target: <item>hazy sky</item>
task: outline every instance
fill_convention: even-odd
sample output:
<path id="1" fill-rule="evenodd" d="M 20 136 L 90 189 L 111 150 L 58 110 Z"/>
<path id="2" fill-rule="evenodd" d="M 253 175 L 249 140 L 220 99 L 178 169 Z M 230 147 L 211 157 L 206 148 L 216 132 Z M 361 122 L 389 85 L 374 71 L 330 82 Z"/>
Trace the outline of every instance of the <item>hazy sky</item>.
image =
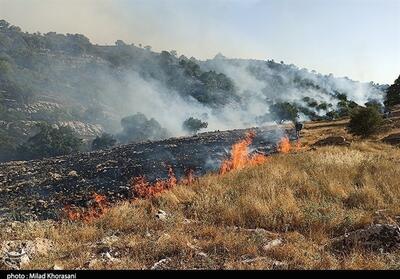
<path id="1" fill-rule="evenodd" d="M 219 52 L 228 57 L 236 57 L 262 59 L 270 59 L 316 70 L 325 74 L 332 73 L 336 76 L 344 76 L 363 81 L 373 81 L 381 83 L 392 83 L 400 73 L 400 0 L 0 0 L 0 17 L 30 32 L 83 33 L 94 43 L 103 44 L 112 44 L 119 38 L 128 43 L 151 45 L 154 50 L 177 50 L 179 54 L 204 59 L 213 57 Z"/>

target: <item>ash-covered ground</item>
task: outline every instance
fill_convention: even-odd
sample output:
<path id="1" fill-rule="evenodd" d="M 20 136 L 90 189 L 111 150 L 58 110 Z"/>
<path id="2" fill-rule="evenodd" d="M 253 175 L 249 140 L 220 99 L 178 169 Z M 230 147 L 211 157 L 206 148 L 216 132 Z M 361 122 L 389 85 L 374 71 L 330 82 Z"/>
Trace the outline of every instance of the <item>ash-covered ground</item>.
<path id="1" fill-rule="evenodd" d="M 112 202 L 133 197 L 128 181 L 134 177 L 143 175 L 150 181 L 167 178 L 168 172 L 168 166 L 172 167 L 177 178 L 182 178 L 188 170 L 193 170 L 196 177 L 218 169 L 222 160 L 228 158 L 231 146 L 244 137 L 249 130 L 237 130 L 208 132 L 189 137 L 175 138 L 154 142 L 146 142 L 121 146 L 112 149 L 40 160 L 0 164 L 0 220 L 16 220 L 59 219 L 64 206 L 71 204 L 79 206 L 86 206 L 94 192 L 105 196 Z M 274 127 L 267 128 L 254 128 L 256 135 L 250 148 L 252 152 L 271 154 L 277 152 L 277 143 L 286 133 L 292 141 L 295 137 L 293 130 Z"/>

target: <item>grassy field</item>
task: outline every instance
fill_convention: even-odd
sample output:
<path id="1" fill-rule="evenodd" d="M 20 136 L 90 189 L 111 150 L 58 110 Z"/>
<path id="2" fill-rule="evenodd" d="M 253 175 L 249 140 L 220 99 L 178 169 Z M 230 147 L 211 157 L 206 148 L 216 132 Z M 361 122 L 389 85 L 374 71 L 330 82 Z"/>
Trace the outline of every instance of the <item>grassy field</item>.
<path id="1" fill-rule="evenodd" d="M 24 223 L 14 223 L 0 231 L 0 241 L 3 247 L 6 242 L 43 243 L 21 267 L 28 269 L 50 269 L 54 268 L 73 269 L 256 269 L 400 269 L 400 251 L 385 253 L 354 248 L 346 251 L 333 250 L 330 245 L 332 239 L 371 224 L 397 224 L 400 216 L 400 149 L 380 142 L 381 138 L 392 132 L 397 132 L 400 127 L 398 120 L 388 122 L 381 132 L 366 140 L 355 138 L 346 132 L 347 119 L 330 122 L 318 122 L 306 123 L 302 136 L 302 147 L 289 153 L 270 156 L 263 164 L 231 171 L 223 175 L 211 174 L 201 178 L 188 185 L 180 184 L 151 198 L 125 202 L 106 209 L 104 215 L 89 222 L 72 221 L 66 220 L 60 222 L 48 221 Z M 328 146 L 315 148 L 311 145 L 318 140 L 333 135 L 344 136 L 351 142 L 350 146 Z M 160 209 L 166 213 L 162 218 L 156 217 Z"/>
<path id="2" fill-rule="evenodd" d="M 52 268 L 55 264 L 66 269 L 82 268 L 99 269 L 135 269 L 150 268 L 161 259 L 160 268 L 186 269 L 202 268 L 213 269 L 265 269 L 278 268 L 301 269 L 368 269 L 399 268 L 400 252 L 381 253 L 356 249 L 345 253 L 334 252 L 329 247 L 330 240 L 347 232 L 378 222 L 392 223 L 400 213 L 400 199 L 399 176 L 400 150 L 387 145 L 368 142 L 357 142 L 348 147 L 328 147 L 272 156 L 262 165 L 228 173 L 224 175 L 208 175 L 189 185 L 178 185 L 171 190 L 150 199 L 123 203 L 113 207 L 104 215 L 90 223 L 70 222 L 37 222 L 18 224 L 0 232 L 0 241 L 48 239 L 52 246 L 46 253 L 38 254 L 23 268 L 45 269 Z M 167 213 L 166 219 L 160 219 L 155 216 L 160 209 Z"/>

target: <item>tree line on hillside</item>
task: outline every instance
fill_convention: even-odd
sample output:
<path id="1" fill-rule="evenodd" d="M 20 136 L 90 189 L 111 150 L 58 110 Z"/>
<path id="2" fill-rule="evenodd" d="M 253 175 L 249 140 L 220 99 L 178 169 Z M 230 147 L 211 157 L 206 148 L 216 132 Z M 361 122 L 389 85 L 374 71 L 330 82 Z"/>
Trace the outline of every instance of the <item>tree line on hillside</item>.
<path id="1" fill-rule="evenodd" d="M 82 34 L 59 34 L 51 32 L 45 34 L 37 33 L 32 34 L 24 32 L 18 27 L 14 26 L 3 20 L 0 20 L 0 96 L 16 100 L 22 103 L 28 103 L 44 91 L 52 94 L 58 91 L 64 95 L 75 96 L 88 103 L 95 101 L 104 82 L 93 74 L 113 76 L 117 79 L 122 78 L 114 75 L 124 69 L 136 70 L 144 79 L 152 79 L 161 81 L 184 97 L 191 97 L 203 104 L 211 106 L 217 106 L 222 105 L 238 97 L 232 80 L 225 75 L 214 71 L 203 71 L 194 59 L 190 60 L 184 57 L 177 58 L 175 51 L 163 51 L 159 54 L 151 51 L 151 46 L 141 47 L 126 44 L 120 40 L 116 42 L 116 46 L 112 47 L 94 45 Z M 74 73 L 67 67 L 60 68 L 62 61 L 78 61 L 90 57 L 88 65 L 81 70 L 75 67 Z M 71 80 L 74 74 L 78 74 L 83 78 Z M 95 57 L 107 63 L 95 63 Z"/>
<path id="2" fill-rule="evenodd" d="M 141 113 L 121 119 L 122 132 L 100 136 L 88 147 L 70 129 L 51 125 L 66 120 L 77 120 L 85 123 L 100 124 L 106 127 L 111 121 L 107 113 L 101 109 L 103 104 L 98 101 L 112 80 L 115 87 L 112 92 L 122 92 L 130 90 L 124 77 L 128 69 L 138 73 L 143 80 L 151 80 L 161 84 L 166 91 L 176 92 L 186 100 L 195 100 L 205 107 L 218 110 L 234 102 L 241 104 L 246 101 L 246 94 L 242 94 L 239 84 L 216 66 L 226 59 L 221 55 L 207 62 L 181 56 L 175 51 L 152 52 L 150 46 L 127 44 L 119 39 L 114 46 L 100 46 L 91 44 L 88 38 L 79 34 L 59 34 L 52 32 L 46 34 L 22 32 L 20 28 L 0 19 L 0 123 L 0 160 L 40 158 L 68 154 L 79 151 L 96 150 L 110 147 L 116 144 L 161 139 L 172 135 L 154 119 L 149 119 Z M 262 92 L 272 90 L 284 95 L 286 89 L 294 87 L 304 94 L 310 91 L 319 93 L 302 96 L 295 102 L 277 98 L 261 100 L 268 112 L 258 117 L 260 125 L 267 121 L 294 121 L 300 113 L 312 120 L 330 120 L 350 116 L 360 122 L 369 115 L 380 116 L 383 109 L 382 105 L 374 100 L 360 105 L 350 99 L 348 90 L 339 90 L 336 86 L 324 87 L 323 84 L 330 84 L 335 79 L 330 76 L 321 76 L 290 65 L 269 60 L 249 63 L 246 71 L 259 81 L 263 81 L 271 87 L 261 89 Z M 27 112 L 18 108 L 36 101 L 37 97 L 43 95 L 50 97 L 61 97 L 76 105 L 67 109 L 63 107 L 51 111 Z M 400 103 L 399 89 L 400 85 L 400 76 L 386 91 L 386 98 L 384 104 L 386 109 Z M 190 134 L 194 134 L 209 126 L 203 120 L 190 117 L 181 123 L 183 130 Z M 23 136 L 23 127 L 9 130 L 9 124 L 18 125 L 26 121 L 39 122 L 35 135 Z M 375 127 L 380 121 L 364 122 L 369 127 Z M 325 94 L 327 98 L 317 99 L 318 94 Z M 365 107 L 371 111 L 363 114 Z M 353 117 L 358 111 L 360 118 Z M 365 133 L 360 131 L 352 130 L 356 133 Z M 115 121 L 118 126 L 119 116 Z"/>
<path id="3" fill-rule="evenodd" d="M 34 159 L 71 154 L 82 150 L 82 140 L 77 137 L 69 127 L 54 127 L 46 123 L 40 123 L 37 127 L 38 132 L 22 145 L 16 146 L 7 136 L 4 131 L 0 130 L 0 160 L 4 161 L 12 159 Z M 167 138 L 170 134 L 154 119 L 148 119 L 142 112 L 126 117 L 121 120 L 122 132 L 114 136 L 106 133 L 95 138 L 91 144 L 91 150 L 97 150 L 106 149 L 115 146 L 117 142 L 124 143 L 135 142 L 149 140 L 158 140 Z M 382 111 L 382 105 L 375 102 L 366 103 L 364 107 L 360 106 L 348 101 L 345 96 L 341 96 L 343 104 L 341 108 L 346 111 L 345 115 L 350 115 L 349 131 L 354 134 L 365 137 L 377 131 L 383 122 Z M 280 103 L 272 106 L 271 109 L 276 116 L 275 120 L 279 122 L 286 121 L 296 121 L 300 110 L 290 103 Z M 386 111 L 396 105 L 400 105 L 400 75 L 388 89 L 384 103 Z M 196 133 L 202 129 L 207 128 L 208 123 L 190 116 L 182 125 L 185 130 L 191 133 Z M 313 102 L 312 98 L 304 101 Z M 17 158 L 13 152 L 18 154 Z"/>
<path id="4" fill-rule="evenodd" d="M 118 144 L 124 144 L 140 142 L 151 140 L 153 141 L 166 139 L 171 136 L 166 129 L 161 126 L 154 118 L 148 119 L 142 112 L 126 117 L 121 120 L 122 131 L 115 135 L 104 133 L 96 138 L 87 146 L 85 146 L 83 140 L 78 137 L 70 127 L 51 125 L 45 122 L 41 122 L 36 125 L 34 134 L 26 141 L 19 145 L 0 128 L 0 161 L 41 159 L 42 158 L 58 156 L 71 154 L 82 151 L 93 151 L 111 148 Z M 208 123 L 194 117 L 190 117 L 182 123 L 182 128 L 190 134 L 194 134 L 207 127 Z"/>

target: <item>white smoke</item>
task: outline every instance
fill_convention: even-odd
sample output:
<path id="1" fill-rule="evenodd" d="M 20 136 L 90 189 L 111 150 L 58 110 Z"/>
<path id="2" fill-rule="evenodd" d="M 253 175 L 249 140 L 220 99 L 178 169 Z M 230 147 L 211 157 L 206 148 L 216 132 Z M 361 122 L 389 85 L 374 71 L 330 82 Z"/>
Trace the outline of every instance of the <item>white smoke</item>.
<path id="1" fill-rule="evenodd" d="M 217 109 L 205 105 L 190 97 L 183 98 L 179 93 L 167 87 L 162 81 L 150 78 L 144 78 L 137 72 L 133 70 L 128 70 L 117 80 L 105 75 L 102 79 L 107 81 L 107 87 L 103 93 L 100 101 L 113 109 L 117 119 L 140 112 L 156 120 L 174 136 L 181 136 L 186 134 L 182 126 L 183 122 L 190 117 L 198 118 L 208 122 L 208 128 L 203 131 L 221 130 L 259 126 L 259 117 L 269 112 L 269 104 L 280 101 L 286 101 L 304 106 L 308 105 L 303 101 L 303 97 L 309 97 L 317 101 L 332 104 L 334 109 L 338 101 L 334 96 L 336 92 L 345 92 L 349 99 L 354 101 L 361 105 L 372 99 L 382 101 L 382 92 L 367 83 L 358 83 L 345 78 L 334 78 L 330 76 L 324 76 L 291 66 L 284 71 L 273 70 L 266 66 L 266 61 L 233 60 L 223 59 L 214 59 L 200 63 L 205 71 L 212 70 L 223 73 L 234 81 L 237 94 L 241 97 L 240 103 L 233 102 Z M 294 82 L 296 74 L 302 80 L 308 80 L 319 87 L 319 89 L 307 88 L 301 88 Z M 300 114 L 300 119 L 306 120 L 307 116 Z M 323 112 L 314 109 L 315 113 L 321 115 Z M 275 83 L 278 78 L 282 83 Z M 255 68 L 258 75 L 253 74 Z"/>

